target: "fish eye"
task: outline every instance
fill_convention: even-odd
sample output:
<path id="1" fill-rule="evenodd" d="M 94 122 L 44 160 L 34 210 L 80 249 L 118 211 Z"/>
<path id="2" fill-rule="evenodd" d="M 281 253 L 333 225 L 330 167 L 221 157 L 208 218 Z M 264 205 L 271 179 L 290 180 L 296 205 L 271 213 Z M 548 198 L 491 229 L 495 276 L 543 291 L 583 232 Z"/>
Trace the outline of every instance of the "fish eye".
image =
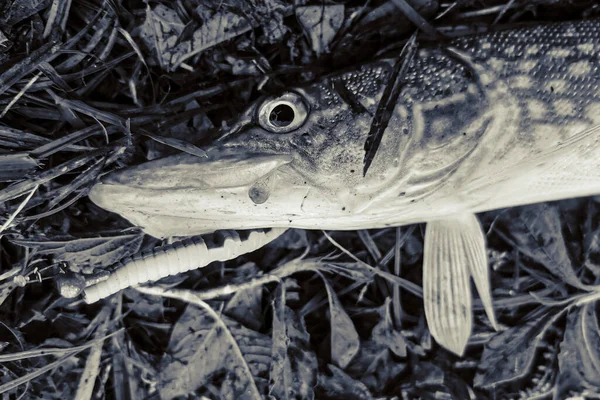
<path id="1" fill-rule="evenodd" d="M 260 126 L 267 131 L 274 133 L 288 133 L 297 129 L 303 125 L 307 118 L 308 114 L 308 108 L 303 98 L 299 94 L 292 92 L 288 92 L 280 96 L 268 98 L 263 102 L 258 110 L 257 120 Z"/>

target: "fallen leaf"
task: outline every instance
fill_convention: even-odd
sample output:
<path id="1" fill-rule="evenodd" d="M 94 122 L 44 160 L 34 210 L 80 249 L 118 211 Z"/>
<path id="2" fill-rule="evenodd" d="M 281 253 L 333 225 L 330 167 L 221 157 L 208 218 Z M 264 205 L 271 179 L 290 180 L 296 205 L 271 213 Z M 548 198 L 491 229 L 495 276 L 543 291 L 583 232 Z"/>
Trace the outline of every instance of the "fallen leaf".
<path id="1" fill-rule="evenodd" d="M 335 292 L 325 277 L 322 276 L 326 289 L 329 301 L 331 333 L 331 359 L 337 366 L 343 369 L 346 368 L 360 349 L 360 339 L 353 322 L 344 309 Z"/>
<path id="2" fill-rule="evenodd" d="M 270 373 L 270 379 L 269 394 L 277 399 L 314 399 L 315 395 L 313 389 L 316 384 L 318 367 L 316 355 L 311 348 L 309 335 L 306 329 L 304 321 L 297 313 L 285 305 L 283 298 L 285 297 L 280 285 L 277 290 L 273 304 L 273 336 L 272 361 Z"/>
<path id="3" fill-rule="evenodd" d="M 257 330 L 262 326 L 262 298 L 263 288 L 260 284 L 249 288 L 236 291 L 228 301 L 224 309 L 225 314 L 244 324 L 246 327 Z M 249 262 L 237 268 L 236 273 L 244 272 L 232 280 L 232 284 L 241 283 L 257 277 L 260 271 L 256 264 Z"/>
<path id="4" fill-rule="evenodd" d="M 406 367 L 405 363 L 397 361 L 387 346 L 376 343 L 371 340 L 361 342 L 360 350 L 351 363 L 344 371 L 346 373 L 358 379 L 367 386 L 372 393 L 379 393 L 389 384 L 398 380 L 401 375 L 405 373 Z"/>
<path id="5" fill-rule="evenodd" d="M 391 302 L 389 296 L 386 300 L 381 312 L 382 316 L 378 324 L 373 329 L 371 333 L 374 342 L 388 347 L 391 352 L 400 357 L 405 357 L 407 353 L 407 345 L 405 340 L 401 333 L 394 328 L 390 310 L 390 306 Z"/>
<path id="6" fill-rule="evenodd" d="M 330 364 L 328 368 L 331 373 L 331 376 L 324 374 L 319 374 L 319 389 L 323 390 L 328 398 L 335 398 L 349 400 L 369 400 L 374 399 L 370 391 L 365 384 L 349 376 L 342 370 L 335 366 Z"/>
<path id="7" fill-rule="evenodd" d="M 171 71 L 177 68 L 181 63 L 197 54 L 222 42 L 230 39 L 250 30 L 251 26 L 246 18 L 230 12 L 220 11 L 212 14 L 210 18 L 204 20 L 202 25 L 197 27 L 191 35 L 188 30 L 184 32 L 186 25 L 181 20 L 177 12 L 161 3 L 153 8 L 148 7 L 146 13 L 146 19 L 142 27 L 142 37 L 148 46 L 154 50 L 163 69 Z M 186 40 L 180 40 L 180 36 L 185 33 Z"/>
<path id="8" fill-rule="evenodd" d="M 167 353 L 162 360 L 160 368 L 160 393 L 162 399 L 171 399 L 178 396 L 183 396 L 205 385 L 218 373 L 231 373 L 236 376 L 228 376 L 229 387 L 225 391 L 232 391 L 240 398 L 255 398 L 253 394 L 266 392 L 266 378 L 271 362 L 271 339 L 267 336 L 247 328 L 238 322 L 224 315 L 219 315 L 218 321 L 204 309 L 189 305 L 176 324 L 172 332 Z"/>
<path id="9" fill-rule="evenodd" d="M 581 282 L 575 272 L 566 247 L 562 231 L 562 226 L 559 212 L 556 206 L 546 203 L 542 203 L 514 209 L 503 215 L 502 220 L 506 221 L 510 237 L 519 251 L 543 265 L 553 274 L 574 287 L 585 289 L 586 285 Z"/>
<path id="10" fill-rule="evenodd" d="M 595 303 L 589 303 L 584 306 L 572 309 L 567 318 L 567 327 L 561 344 L 558 359 L 560 372 L 557 381 L 557 394 L 559 398 L 566 398 L 571 390 L 580 393 L 584 389 L 594 390 L 595 394 L 600 394 L 600 328 Z"/>
<path id="11" fill-rule="evenodd" d="M 343 4 L 338 4 L 334 5 L 321 5 L 296 7 L 296 17 L 302 26 L 305 33 L 311 45 L 312 49 L 318 56 L 329 52 L 329 46 L 344 22 L 344 14 L 345 8 Z"/>
<path id="12" fill-rule="evenodd" d="M 474 381 L 474 386 L 483 389 L 492 390 L 501 385 L 525 377 L 531 370 L 537 349 L 541 342 L 547 329 L 554 323 L 561 313 L 549 311 L 522 324 L 495 335 L 486 345 Z"/>

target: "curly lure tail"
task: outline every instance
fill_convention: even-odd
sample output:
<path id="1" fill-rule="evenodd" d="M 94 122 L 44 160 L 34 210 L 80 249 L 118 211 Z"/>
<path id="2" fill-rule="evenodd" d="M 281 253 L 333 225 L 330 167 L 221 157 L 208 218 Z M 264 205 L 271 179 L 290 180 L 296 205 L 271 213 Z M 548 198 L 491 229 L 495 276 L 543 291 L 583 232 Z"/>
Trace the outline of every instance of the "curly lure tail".
<path id="1" fill-rule="evenodd" d="M 107 297 L 123 289 L 150 281 L 154 281 L 194 269 L 203 267 L 215 261 L 225 261 L 233 259 L 242 254 L 248 253 L 260 248 L 280 236 L 287 228 L 262 229 L 243 232 L 229 231 L 219 231 L 212 235 L 212 238 L 206 240 L 199 236 L 191 238 L 165 246 L 155 248 L 151 251 L 128 257 L 118 265 L 116 270 L 105 280 L 90 286 L 84 290 L 84 301 L 89 304 Z"/>

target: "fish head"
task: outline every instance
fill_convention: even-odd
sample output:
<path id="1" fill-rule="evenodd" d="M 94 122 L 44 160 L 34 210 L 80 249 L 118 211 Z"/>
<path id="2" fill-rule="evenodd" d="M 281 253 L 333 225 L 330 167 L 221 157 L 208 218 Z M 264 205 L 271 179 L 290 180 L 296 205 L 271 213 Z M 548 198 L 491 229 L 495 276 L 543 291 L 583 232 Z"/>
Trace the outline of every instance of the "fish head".
<path id="1" fill-rule="evenodd" d="M 485 164 L 507 146 L 499 144 L 511 139 L 519 121 L 519 108 L 500 79 L 480 71 L 473 61 L 460 54 L 451 56 L 433 48 L 418 52 L 406 73 L 402 89 L 389 114 L 389 121 L 368 171 L 364 175 L 365 146 L 381 99 L 396 65 L 393 60 L 376 61 L 351 70 L 324 77 L 312 84 L 261 98 L 247 109 L 229 131 L 207 149 L 206 159 L 189 154 L 175 155 L 111 173 L 92 189 L 90 197 L 97 205 L 122 215 L 155 237 L 195 235 L 221 229 L 245 229 L 275 227 L 293 227 L 307 229 L 365 229 L 414 223 L 476 209 L 469 202 L 484 202 L 498 193 L 498 188 L 480 190 L 474 196 L 463 190 L 479 174 L 486 178 L 493 167 Z"/>
<path id="2" fill-rule="evenodd" d="M 261 98 L 246 111 L 237 123 L 235 132 L 228 132 L 207 150 L 207 159 L 188 154 L 175 155 L 111 173 L 93 187 L 90 197 L 97 205 L 122 215 L 154 236 L 189 235 L 221 229 L 246 229 L 262 227 L 297 226 L 320 228 L 335 225 L 335 221 L 359 213 L 396 179 L 400 168 L 399 161 L 407 115 L 395 113 L 390 123 L 399 134 L 386 134 L 367 174 L 363 176 L 364 148 L 371 124 L 393 63 L 384 60 L 348 72 L 326 77 L 309 86 L 291 89 L 279 94 Z"/>

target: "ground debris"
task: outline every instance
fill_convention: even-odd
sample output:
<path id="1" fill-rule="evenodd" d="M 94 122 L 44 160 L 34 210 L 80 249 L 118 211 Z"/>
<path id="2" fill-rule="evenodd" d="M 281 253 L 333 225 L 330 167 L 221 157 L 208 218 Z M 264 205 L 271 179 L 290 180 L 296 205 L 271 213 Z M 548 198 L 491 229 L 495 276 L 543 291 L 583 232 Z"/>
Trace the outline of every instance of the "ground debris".
<path id="1" fill-rule="evenodd" d="M 414 31 L 423 43 L 490 29 L 495 25 L 598 17 L 600 10 L 595 2 L 566 0 L 460 0 L 290 1 L 286 0 L 135 2 L 99 0 L 15 0 L 0 2 L 0 321 L 0 391 L 16 398 L 176 398 L 361 399 L 472 398 L 485 399 L 598 397 L 600 369 L 598 311 L 600 268 L 600 200 L 587 198 L 480 214 L 488 244 L 497 334 L 484 315 L 484 302 L 474 298 L 473 333 L 462 359 L 434 344 L 425 320 L 422 300 L 423 226 L 355 232 L 289 231 L 267 247 L 233 260 L 165 279 L 154 286 L 129 289 L 94 305 L 84 305 L 77 292 L 125 257 L 153 248 L 159 240 L 141 235 L 129 222 L 96 206 L 86 198 L 91 187 L 110 172 L 183 150 L 204 161 L 216 139 L 225 132 L 234 133 L 255 116 L 247 107 L 257 99 L 384 55 L 397 57 Z M 354 111 L 364 112 L 364 105 L 355 100 Z M 382 151 L 370 143 L 367 151 Z"/>

